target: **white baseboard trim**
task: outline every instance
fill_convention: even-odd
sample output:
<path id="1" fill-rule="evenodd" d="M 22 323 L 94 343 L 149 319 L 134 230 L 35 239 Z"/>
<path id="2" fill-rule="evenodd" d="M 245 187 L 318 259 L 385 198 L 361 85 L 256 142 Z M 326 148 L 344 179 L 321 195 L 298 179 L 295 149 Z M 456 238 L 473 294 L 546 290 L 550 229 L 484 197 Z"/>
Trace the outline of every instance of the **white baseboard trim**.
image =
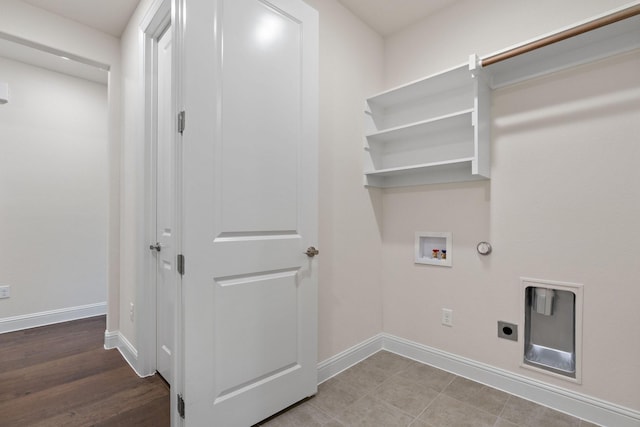
<path id="1" fill-rule="evenodd" d="M 96 316 L 105 315 L 107 311 L 107 302 L 98 303 L 66 308 L 28 314 L 4 318 L 0 318 L 0 333 L 5 333 L 38 327 Z"/>
<path id="2" fill-rule="evenodd" d="M 382 349 L 383 334 L 378 334 L 322 362 L 318 363 L 318 385 L 343 371 L 367 358 Z"/>
<path id="3" fill-rule="evenodd" d="M 455 374 L 509 393 L 585 420 L 605 426 L 632 427 L 640 427 L 640 412 L 527 377 L 424 345 L 391 335 L 382 333 L 375 336 L 318 364 L 318 379 L 321 383 L 351 366 L 365 359 L 381 349 L 448 371 Z"/>
<path id="4" fill-rule="evenodd" d="M 104 348 L 107 350 L 113 349 L 118 347 L 119 343 L 119 338 L 120 332 L 118 331 L 105 331 L 105 337 Z"/>
<path id="5" fill-rule="evenodd" d="M 137 368 L 138 354 L 137 350 L 120 331 L 105 331 L 104 348 L 108 350 L 113 349 L 117 349 L 125 360 L 139 377 L 143 377 Z"/>

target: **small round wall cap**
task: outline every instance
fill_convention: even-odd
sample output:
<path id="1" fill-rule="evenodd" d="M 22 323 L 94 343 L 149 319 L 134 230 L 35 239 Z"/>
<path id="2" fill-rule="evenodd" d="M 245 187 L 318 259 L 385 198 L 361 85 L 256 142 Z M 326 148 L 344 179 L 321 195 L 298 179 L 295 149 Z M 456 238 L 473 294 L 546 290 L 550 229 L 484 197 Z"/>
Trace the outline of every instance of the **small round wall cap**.
<path id="1" fill-rule="evenodd" d="M 484 241 L 477 244 L 477 250 L 479 254 L 484 255 L 488 255 L 492 250 L 490 243 Z"/>

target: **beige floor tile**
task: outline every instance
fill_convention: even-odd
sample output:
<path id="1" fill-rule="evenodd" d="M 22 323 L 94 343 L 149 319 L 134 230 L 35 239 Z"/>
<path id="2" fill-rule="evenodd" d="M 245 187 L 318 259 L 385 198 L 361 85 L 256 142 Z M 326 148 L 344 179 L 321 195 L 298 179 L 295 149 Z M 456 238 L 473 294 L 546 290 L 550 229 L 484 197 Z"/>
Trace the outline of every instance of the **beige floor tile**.
<path id="1" fill-rule="evenodd" d="M 406 427 L 413 421 L 413 417 L 403 413 L 398 409 L 382 401 L 371 396 L 367 395 L 349 407 L 341 414 L 337 418 L 346 425 L 351 426 L 374 427 Z"/>
<path id="2" fill-rule="evenodd" d="M 409 367 L 414 362 L 406 358 L 387 351 L 382 350 L 367 358 L 363 363 L 369 364 L 383 370 L 391 375 L 395 374 Z"/>
<path id="3" fill-rule="evenodd" d="M 443 393 L 449 396 L 495 415 L 500 415 L 505 404 L 509 398 L 508 394 L 490 387 L 481 384 L 461 377 L 457 377 L 444 389 Z"/>
<path id="4" fill-rule="evenodd" d="M 415 362 L 406 369 L 400 372 L 398 376 L 414 381 L 420 384 L 431 388 L 437 391 L 442 391 L 455 377 L 455 375 L 439 369 L 417 362 Z"/>
<path id="5" fill-rule="evenodd" d="M 452 398 L 441 394 L 434 401 L 425 411 L 420 417 L 421 420 L 435 427 L 493 427 L 497 419 L 497 417 Z"/>
<path id="6" fill-rule="evenodd" d="M 542 412 L 537 418 L 532 426 L 559 427 L 580 427 L 580 421 L 579 419 L 563 413 L 547 408 L 545 408 Z"/>
<path id="7" fill-rule="evenodd" d="M 544 411 L 545 407 L 523 399 L 514 396 L 510 396 L 507 401 L 499 417 L 519 425 L 526 426 L 532 425 L 530 423 L 535 421 Z"/>
<path id="8" fill-rule="evenodd" d="M 308 402 L 305 402 L 288 410 L 288 411 L 265 423 L 261 424 L 262 426 L 275 427 L 323 427 L 333 420 L 330 416 L 326 414 Z"/>
<path id="9" fill-rule="evenodd" d="M 319 385 L 317 395 L 308 402 L 330 416 L 334 417 L 356 401 L 365 394 L 361 391 L 357 390 L 337 378 L 333 378 Z"/>
<path id="10" fill-rule="evenodd" d="M 432 426 L 423 421 L 419 419 L 415 419 L 410 426 L 411 427 L 432 427 Z"/>
<path id="11" fill-rule="evenodd" d="M 348 369 L 339 375 L 339 380 L 345 383 L 355 389 L 366 393 L 374 389 L 391 376 L 384 370 L 377 367 L 372 364 L 362 362 Z"/>
<path id="12" fill-rule="evenodd" d="M 387 380 L 371 393 L 375 397 L 386 402 L 408 414 L 416 417 L 438 396 L 438 392 L 428 387 L 423 386 L 415 382 L 399 376 L 394 376 Z"/>
<path id="13" fill-rule="evenodd" d="M 533 427 L 543 426 L 546 427 L 580 427 L 580 419 L 568 415 L 534 403 L 514 396 L 510 396 L 500 417 L 522 426 Z"/>
<path id="14" fill-rule="evenodd" d="M 511 422 L 501 418 L 499 418 L 494 426 L 495 427 L 522 427 L 517 424 L 515 424 Z"/>

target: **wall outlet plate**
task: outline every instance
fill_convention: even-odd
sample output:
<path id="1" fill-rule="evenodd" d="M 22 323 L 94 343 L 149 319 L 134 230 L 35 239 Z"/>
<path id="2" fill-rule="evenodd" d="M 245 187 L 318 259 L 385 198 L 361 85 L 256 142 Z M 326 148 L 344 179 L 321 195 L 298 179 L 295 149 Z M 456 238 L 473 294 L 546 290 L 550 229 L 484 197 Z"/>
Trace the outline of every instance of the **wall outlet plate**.
<path id="1" fill-rule="evenodd" d="M 441 321 L 442 325 L 453 327 L 453 310 L 444 308 L 442 310 L 442 316 Z"/>
<path id="2" fill-rule="evenodd" d="M 518 326 L 519 325 L 503 321 L 498 321 L 498 337 L 514 341 L 518 341 Z"/>

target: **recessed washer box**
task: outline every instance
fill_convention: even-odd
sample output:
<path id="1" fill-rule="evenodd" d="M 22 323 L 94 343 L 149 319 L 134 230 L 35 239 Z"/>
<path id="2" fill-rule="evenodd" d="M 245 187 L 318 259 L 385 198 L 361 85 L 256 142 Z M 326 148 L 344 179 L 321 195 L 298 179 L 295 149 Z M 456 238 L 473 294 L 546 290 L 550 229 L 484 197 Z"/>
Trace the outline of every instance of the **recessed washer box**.
<path id="1" fill-rule="evenodd" d="M 425 264 L 450 267 L 452 266 L 452 232 L 415 232 L 415 263 L 420 264 Z"/>

